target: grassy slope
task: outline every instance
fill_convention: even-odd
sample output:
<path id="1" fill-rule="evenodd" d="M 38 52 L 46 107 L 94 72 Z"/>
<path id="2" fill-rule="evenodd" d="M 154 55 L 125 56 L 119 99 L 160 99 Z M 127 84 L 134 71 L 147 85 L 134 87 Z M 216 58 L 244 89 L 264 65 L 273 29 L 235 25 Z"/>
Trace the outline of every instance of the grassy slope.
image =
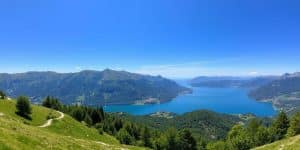
<path id="1" fill-rule="evenodd" d="M 256 148 L 254 149 L 257 150 L 300 150 L 300 135 L 297 136 L 288 138 L 269 144 Z"/>
<path id="2" fill-rule="evenodd" d="M 5 113 L 3 114 L 9 115 L 12 117 L 22 121 L 26 123 L 27 124 L 35 126 L 41 125 L 45 123 L 50 112 L 56 116 L 58 116 L 60 115 L 56 112 L 50 109 L 33 105 L 32 106 L 32 116 L 31 114 L 32 120 L 28 120 L 23 118 L 19 116 L 14 112 L 16 112 L 15 101 L 9 100 L 0 100 L 0 112 Z"/>
<path id="3" fill-rule="evenodd" d="M 4 116 L 0 116 L 0 149 L 44 149 L 123 149 L 141 149 L 141 148 L 122 145 L 113 137 L 106 134 L 100 135 L 95 129 L 89 128 L 71 118 L 71 117 L 67 115 L 61 120 L 54 121 L 50 127 L 44 128 L 40 128 L 36 126 L 43 124 L 46 120 L 47 115 L 51 112 L 51 110 L 43 107 L 37 106 L 32 106 L 33 110 L 32 121 L 26 120 L 20 117 L 15 114 L 15 101 L 0 100 L 0 112 L 4 114 Z M 25 120 L 26 124 L 23 124 Z"/>

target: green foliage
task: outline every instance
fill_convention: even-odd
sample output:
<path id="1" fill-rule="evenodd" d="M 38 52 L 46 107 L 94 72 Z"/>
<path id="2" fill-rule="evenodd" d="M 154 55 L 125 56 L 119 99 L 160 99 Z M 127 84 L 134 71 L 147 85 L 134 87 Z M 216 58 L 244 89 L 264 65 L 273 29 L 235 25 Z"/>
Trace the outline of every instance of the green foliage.
<path id="1" fill-rule="evenodd" d="M 175 128 L 171 128 L 166 131 L 167 146 L 167 150 L 179 150 L 180 147 L 178 147 L 179 142 L 179 138 L 177 134 L 177 130 Z"/>
<path id="2" fill-rule="evenodd" d="M 5 99 L 6 98 L 6 94 L 2 91 L 0 89 L 0 99 Z"/>
<path id="3" fill-rule="evenodd" d="M 289 120 L 285 112 L 281 111 L 278 115 L 275 121 L 272 125 L 271 131 L 274 137 L 273 141 L 274 140 L 279 140 L 283 138 L 286 134 L 289 127 Z"/>
<path id="4" fill-rule="evenodd" d="M 263 145 L 267 143 L 271 142 L 271 136 L 269 131 L 268 128 L 264 127 L 265 126 L 260 126 L 258 129 L 254 138 L 255 142 L 255 146 L 258 146 Z"/>
<path id="5" fill-rule="evenodd" d="M 200 138 L 200 137 L 205 139 L 202 139 L 208 141 L 212 140 L 225 139 L 226 135 L 235 124 L 242 121 L 244 121 L 237 116 L 218 113 L 206 110 L 198 110 L 200 111 L 195 111 L 183 114 L 184 115 L 174 115 L 170 118 L 157 117 L 152 115 L 140 116 L 133 116 L 128 114 L 124 114 L 120 115 L 116 113 L 114 116 L 123 118 L 124 120 L 128 120 L 136 123 L 145 125 L 153 129 L 157 129 L 164 132 L 169 128 L 172 127 L 176 128 L 178 130 L 187 129 L 191 131 L 193 135 L 196 139 Z"/>
<path id="6" fill-rule="evenodd" d="M 207 145 L 206 149 L 209 150 L 229 150 L 229 148 L 226 142 L 222 141 L 218 141 L 216 142 L 212 142 Z"/>
<path id="7" fill-rule="evenodd" d="M 290 127 L 288 129 L 288 136 L 290 137 L 294 136 L 298 134 L 300 134 L 300 112 L 297 112 L 291 119 L 290 123 Z"/>
<path id="8" fill-rule="evenodd" d="M 283 138 L 288 135 L 289 136 L 293 136 L 299 133 L 300 125 L 300 112 L 292 117 L 291 126 L 287 116 L 284 112 L 280 112 L 273 122 L 269 128 L 262 120 L 255 118 L 250 120 L 247 124 L 243 125 L 239 124 L 234 126 L 230 131 L 227 136 L 226 141 L 222 141 L 212 142 L 207 145 L 205 149 L 212 150 L 216 149 L 219 150 L 246 150 L 266 144 Z M 288 134 L 286 133 L 288 129 Z"/>
<path id="9" fill-rule="evenodd" d="M 25 118 L 30 119 L 32 118 L 30 116 L 31 112 L 31 108 L 30 103 L 28 98 L 24 96 L 21 96 L 17 98 L 16 109 L 17 109 L 16 114 L 17 114 Z"/>
<path id="10" fill-rule="evenodd" d="M 151 139 L 151 135 L 148 127 L 144 127 L 142 132 L 142 136 L 141 140 L 143 141 L 143 146 L 148 147 L 152 147 Z"/>
<path id="11" fill-rule="evenodd" d="M 186 129 L 185 129 L 179 132 L 179 145 L 181 150 L 197 150 L 197 144 L 195 139 L 192 135 L 190 131 Z"/>
<path id="12" fill-rule="evenodd" d="M 94 123 L 93 122 L 90 116 L 86 114 L 84 120 L 83 121 L 89 126 L 90 126 Z"/>
<path id="13" fill-rule="evenodd" d="M 228 134 L 227 141 L 229 145 L 230 149 L 235 150 L 247 150 L 251 148 L 251 146 L 252 142 L 247 133 L 246 129 L 244 129 L 241 125 L 237 125 L 232 128 L 232 129 Z"/>
<path id="14" fill-rule="evenodd" d="M 126 145 L 132 144 L 133 140 L 129 133 L 127 132 L 128 131 L 122 128 L 117 134 L 117 136 L 116 136 L 119 141 L 123 144 L 128 144 Z"/>
<path id="15" fill-rule="evenodd" d="M 57 110 L 61 110 L 62 109 L 62 105 L 59 100 L 53 97 L 47 96 L 43 102 L 42 101 L 42 106 L 53 109 Z"/>
<path id="16" fill-rule="evenodd" d="M 153 144 L 153 148 L 156 150 L 166 150 L 168 146 L 167 139 L 165 135 L 163 134 L 155 138 L 154 139 Z"/>

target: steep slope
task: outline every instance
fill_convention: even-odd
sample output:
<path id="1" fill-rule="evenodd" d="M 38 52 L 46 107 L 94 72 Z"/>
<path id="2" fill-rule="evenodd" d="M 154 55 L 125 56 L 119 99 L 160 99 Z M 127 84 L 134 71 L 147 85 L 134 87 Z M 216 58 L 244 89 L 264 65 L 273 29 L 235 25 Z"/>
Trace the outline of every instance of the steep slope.
<path id="1" fill-rule="evenodd" d="M 300 135 L 297 136 L 288 138 L 269 144 L 259 147 L 255 148 L 255 150 L 299 150 L 300 148 Z"/>
<path id="2" fill-rule="evenodd" d="M 292 112 L 300 109 L 300 73 L 294 73 L 292 74 L 286 74 L 281 77 L 277 80 L 272 81 L 272 82 L 261 87 L 255 90 L 251 91 L 249 95 L 254 98 L 261 101 L 269 101 L 273 103 L 276 108 L 280 109 L 284 109 L 285 111 Z"/>
<path id="3" fill-rule="evenodd" d="M 115 71 L 107 69 L 103 71 L 84 71 L 76 73 L 66 73 L 44 72 L 32 72 L 13 74 L 0 74 L 0 89 L 7 89 L 5 91 L 8 95 L 13 97 L 21 95 L 28 95 L 34 103 L 38 103 L 45 97 L 49 95 L 59 98 L 64 104 L 79 103 L 90 105 L 102 105 L 106 102 L 108 104 L 130 104 L 138 102 L 144 102 L 153 103 L 158 101 L 162 102 L 170 100 L 182 92 L 190 90 L 181 86 L 180 86 L 173 81 L 157 76 L 150 76 L 131 73 L 123 71 Z"/>
<path id="4" fill-rule="evenodd" d="M 82 124 L 76 121 L 66 114 L 62 120 L 54 120 L 51 126 L 44 128 L 37 127 L 46 121 L 47 117 L 53 111 L 44 107 L 36 106 L 32 105 L 33 110 L 32 121 L 25 120 L 18 116 L 14 112 L 15 102 L 6 100 L 0 100 L 0 114 L 1 112 L 0 121 L 0 149 L 44 149 L 143 149 L 141 148 L 128 146 L 119 144 L 119 142 L 113 137 L 106 134 L 100 135 L 96 129 L 89 128 Z M 54 114 L 58 116 L 60 114 Z"/>

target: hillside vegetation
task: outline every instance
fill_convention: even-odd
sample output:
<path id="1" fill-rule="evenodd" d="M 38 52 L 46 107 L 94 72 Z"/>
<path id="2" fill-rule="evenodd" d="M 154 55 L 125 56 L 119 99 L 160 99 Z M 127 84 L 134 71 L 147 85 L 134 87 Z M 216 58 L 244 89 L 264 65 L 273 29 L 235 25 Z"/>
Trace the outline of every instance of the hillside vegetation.
<path id="1" fill-rule="evenodd" d="M 211 140 L 224 139 L 228 131 L 237 123 L 244 121 L 237 116 L 222 114 L 217 113 L 212 111 L 204 110 L 198 110 L 200 111 L 195 111 L 183 114 L 184 115 L 177 115 L 161 112 L 159 116 L 158 113 L 144 116 L 134 116 L 127 114 L 121 114 L 116 113 L 115 115 L 134 122 L 150 126 L 150 127 L 164 131 L 171 127 L 173 127 L 179 130 L 184 129 L 189 129 L 196 138 L 203 138 L 209 141 Z"/>
<path id="2" fill-rule="evenodd" d="M 107 69 L 103 71 L 84 71 L 76 73 L 66 73 L 44 72 L 32 72 L 13 74 L 0 74 L 0 89 L 5 89 L 5 93 L 12 97 L 16 97 L 20 95 L 27 95 L 35 103 L 40 103 L 43 98 L 50 95 L 60 99 L 62 103 L 67 104 L 81 103 L 82 104 L 99 106 L 105 103 L 110 104 L 121 104 L 144 103 L 153 103 L 162 102 L 170 100 L 183 92 L 189 91 L 189 89 L 179 86 L 176 82 L 157 76 L 152 76 L 136 74 L 123 71 L 116 71 Z"/>
<path id="3" fill-rule="evenodd" d="M 0 100 L 0 145 L 0 149 L 8 150 L 13 149 L 26 149 L 30 150 L 35 149 L 143 149 L 141 148 L 128 146 L 119 144 L 119 142 L 113 137 L 106 134 L 99 134 L 96 129 L 90 128 L 66 115 L 62 120 L 53 121 L 52 125 L 46 128 L 41 128 L 37 126 L 45 123 L 48 115 L 53 112 L 55 116 L 59 114 L 53 110 L 38 106 L 32 105 L 32 120 L 27 120 L 22 118 L 15 114 L 15 101 L 9 100 Z"/>
<path id="4" fill-rule="evenodd" d="M 299 150 L 300 148 L 300 135 L 292 137 L 282 140 L 278 141 L 277 141 L 273 143 L 269 144 L 259 147 L 258 147 L 253 150 Z"/>

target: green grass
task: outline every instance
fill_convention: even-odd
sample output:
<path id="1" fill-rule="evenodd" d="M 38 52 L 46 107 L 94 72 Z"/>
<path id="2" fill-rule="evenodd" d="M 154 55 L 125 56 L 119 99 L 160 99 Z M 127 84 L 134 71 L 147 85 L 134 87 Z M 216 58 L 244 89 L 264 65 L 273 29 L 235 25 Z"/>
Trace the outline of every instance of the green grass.
<path id="1" fill-rule="evenodd" d="M 4 115 L 0 117 L 0 150 L 18 150 L 20 149 L 24 150 L 57 149 L 61 150 L 68 149 L 86 149 L 90 150 L 97 149 L 144 149 L 144 148 L 122 145 L 113 137 L 104 133 L 103 135 L 98 134 L 97 130 L 88 127 L 83 124 L 74 120 L 74 119 L 67 115 L 61 120 L 54 120 L 51 126 L 46 128 L 42 128 L 36 127 L 46 122 L 48 114 L 55 111 L 39 106 L 32 105 L 33 109 L 32 120 L 28 121 L 22 118 L 15 114 L 15 102 L 6 100 L 0 100 L 0 113 L 3 113 Z"/>
<path id="2" fill-rule="evenodd" d="M 110 144 L 119 144 L 119 142 L 114 138 L 113 137 L 106 134 L 100 135 L 96 129 L 92 128 L 88 128 L 82 124 L 80 122 L 76 121 L 69 116 L 67 115 L 64 116 L 66 117 L 62 120 L 54 120 L 52 125 L 46 129 L 51 132 L 66 136 L 70 136 L 82 139 L 92 140 L 101 141 Z"/>
<path id="3" fill-rule="evenodd" d="M 33 125 L 36 126 L 41 125 L 46 122 L 48 114 L 52 114 L 56 116 L 58 116 L 60 115 L 56 112 L 52 110 L 47 108 L 34 105 L 31 105 L 32 109 L 32 113 L 31 116 L 32 120 L 25 119 L 19 116 L 15 113 L 16 111 L 16 106 L 15 108 L 16 102 L 17 101 L 11 100 L 0 100 L 0 112 L 5 113 L 3 114 L 9 115 L 20 120 L 21 120 L 27 124 Z"/>
<path id="4" fill-rule="evenodd" d="M 300 150 L 300 135 L 297 136 L 288 138 L 269 144 L 256 148 L 254 149 L 257 150 Z"/>

